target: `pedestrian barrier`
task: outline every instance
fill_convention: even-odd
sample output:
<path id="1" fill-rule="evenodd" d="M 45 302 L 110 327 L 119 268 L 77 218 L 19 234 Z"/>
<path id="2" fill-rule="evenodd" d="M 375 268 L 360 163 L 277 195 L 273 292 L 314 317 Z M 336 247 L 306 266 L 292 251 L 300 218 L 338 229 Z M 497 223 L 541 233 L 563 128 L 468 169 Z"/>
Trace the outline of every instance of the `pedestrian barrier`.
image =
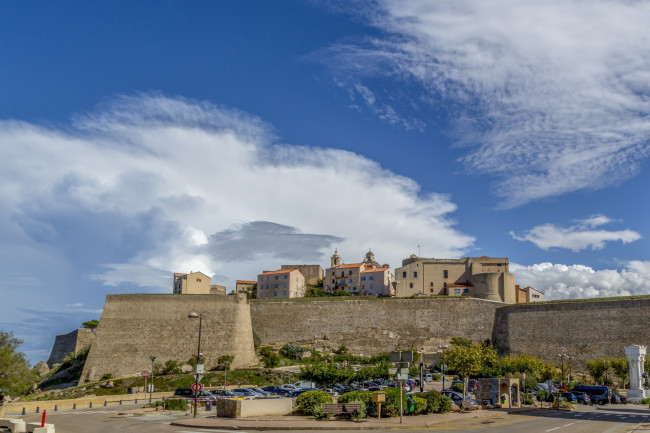
<path id="1" fill-rule="evenodd" d="M 20 419 L 0 418 L 0 428 L 5 429 L 9 429 L 13 433 L 21 433 L 26 431 L 25 423 L 26 422 Z"/>

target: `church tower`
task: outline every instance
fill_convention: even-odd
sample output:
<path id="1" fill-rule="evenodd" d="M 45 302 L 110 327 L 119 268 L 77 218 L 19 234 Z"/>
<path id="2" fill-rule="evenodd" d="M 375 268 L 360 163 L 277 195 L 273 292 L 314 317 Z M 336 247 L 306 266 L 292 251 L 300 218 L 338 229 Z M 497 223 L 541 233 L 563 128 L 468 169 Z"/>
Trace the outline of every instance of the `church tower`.
<path id="1" fill-rule="evenodd" d="M 336 248 L 335 252 L 331 258 L 331 267 L 336 267 L 341 265 L 342 263 L 341 259 L 338 253 L 337 249 Z"/>

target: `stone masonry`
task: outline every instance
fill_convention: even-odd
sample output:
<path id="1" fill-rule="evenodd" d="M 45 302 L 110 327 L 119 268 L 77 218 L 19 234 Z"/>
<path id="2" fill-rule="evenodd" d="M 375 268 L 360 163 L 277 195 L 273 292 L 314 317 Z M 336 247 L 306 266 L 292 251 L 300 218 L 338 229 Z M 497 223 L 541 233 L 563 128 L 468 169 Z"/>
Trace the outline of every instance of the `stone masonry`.
<path id="1" fill-rule="evenodd" d="M 196 312 L 202 315 L 202 333 L 201 350 L 206 360 L 206 371 L 216 365 L 218 356 L 234 355 L 233 367 L 247 366 L 256 363 L 254 351 L 249 302 L 243 294 L 227 296 L 199 295 L 171 295 L 153 294 L 149 295 L 108 295 L 100 321 L 80 381 L 81 383 L 98 380 L 105 374 L 110 374 L 114 377 L 132 375 L 151 368 L 150 356 L 157 356 L 156 362 L 165 363 L 168 359 L 183 363 L 197 353 L 199 320 L 187 318 L 190 312 Z"/>

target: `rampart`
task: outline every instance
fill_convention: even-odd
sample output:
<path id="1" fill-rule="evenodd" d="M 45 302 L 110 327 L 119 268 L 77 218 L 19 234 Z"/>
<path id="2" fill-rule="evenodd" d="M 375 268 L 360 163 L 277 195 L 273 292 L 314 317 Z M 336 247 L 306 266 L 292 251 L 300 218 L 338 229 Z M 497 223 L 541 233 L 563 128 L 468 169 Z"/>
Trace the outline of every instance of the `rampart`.
<path id="1" fill-rule="evenodd" d="M 206 360 L 205 366 L 207 370 L 216 365 L 218 356 L 234 355 L 233 367 L 246 366 L 257 363 L 254 352 L 249 303 L 244 294 L 229 296 L 201 295 L 165 295 L 159 294 L 135 295 L 108 295 L 100 321 L 81 378 L 80 383 L 96 380 L 109 373 L 114 377 L 132 375 L 151 368 L 150 356 L 157 356 L 156 362 L 164 363 L 168 360 L 184 362 L 197 353 L 199 320 L 187 318 L 190 312 L 201 313 L 201 350 Z"/>
<path id="2" fill-rule="evenodd" d="M 47 362 L 48 366 L 51 368 L 56 364 L 62 363 L 67 356 L 73 352 L 78 352 L 90 346 L 93 340 L 94 334 L 93 330 L 85 328 L 81 328 L 66 334 L 57 335 L 49 358 Z"/>
<path id="3" fill-rule="evenodd" d="M 559 354 L 566 354 L 574 358 L 568 361 L 571 367 L 584 371 L 584 364 L 589 359 L 607 356 L 620 356 L 624 354 L 624 346 L 632 344 L 648 345 L 650 338 L 648 331 L 650 320 L 650 298 L 603 301 L 584 301 L 553 303 L 534 303 L 504 306 L 496 310 L 493 340 L 498 351 L 503 354 L 532 354 L 556 365 L 560 363 Z"/>
<path id="4" fill-rule="evenodd" d="M 499 302 L 468 298 L 436 298 L 402 299 L 380 299 L 373 300 L 350 300 L 298 302 L 251 302 L 251 313 L 253 328 L 260 338 L 263 345 L 281 345 L 292 343 L 316 349 L 337 349 L 342 344 L 353 354 L 372 354 L 389 350 L 414 348 L 420 350 L 437 351 L 439 345 L 448 344 L 451 338 L 462 336 L 478 342 L 491 338 L 496 308 L 505 305 Z"/>

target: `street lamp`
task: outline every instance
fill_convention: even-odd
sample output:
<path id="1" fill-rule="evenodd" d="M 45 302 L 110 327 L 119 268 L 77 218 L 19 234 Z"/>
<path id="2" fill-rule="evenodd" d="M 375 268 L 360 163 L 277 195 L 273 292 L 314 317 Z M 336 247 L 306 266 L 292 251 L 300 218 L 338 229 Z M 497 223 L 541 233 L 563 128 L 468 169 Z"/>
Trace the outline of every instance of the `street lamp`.
<path id="1" fill-rule="evenodd" d="M 565 357 L 567 360 L 570 358 L 568 354 L 564 353 L 560 354 L 558 354 L 558 358 L 559 356 L 561 360 L 561 383 L 564 384 L 564 378 L 565 380 L 564 371 L 564 361 Z"/>
<path id="2" fill-rule="evenodd" d="M 194 312 L 190 312 L 187 318 L 194 319 L 199 318 L 198 348 L 197 353 L 197 364 L 195 376 L 194 407 L 194 412 L 193 417 L 196 418 L 197 416 L 198 394 L 198 386 L 199 380 L 198 365 L 200 360 L 201 354 L 200 345 L 201 347 L 201 334 L 202 318 L 201 314 Z"/>
<path id="3" fill-rule="evenodd" d="M 226 389 L 227 385 L 227 372 L 229 363 L 230 362 L 226 361 L 224 363 L 224 389 Z"/>
<path id="4" fill-rule="evenodd" d="M 151 372 L 150 389 L 150 395 L 149 402 L 151 405 L 152 401 L 152 395 L 154 384 L 154 362 L 157 358 L 156 356 L 152 356 L 150 357 L 152 364 Z"/>
<path id="5" fill-rule="evenodd" d="M 446 389 L 445 388 L 445 376 L 446 366 L 443 362 L 444 352 L 450 346 L 446 345 L 439 345 L 438 348 L 443 350 L 442 351 L 441 362 L 442 384 L 442 390 Z"/>

